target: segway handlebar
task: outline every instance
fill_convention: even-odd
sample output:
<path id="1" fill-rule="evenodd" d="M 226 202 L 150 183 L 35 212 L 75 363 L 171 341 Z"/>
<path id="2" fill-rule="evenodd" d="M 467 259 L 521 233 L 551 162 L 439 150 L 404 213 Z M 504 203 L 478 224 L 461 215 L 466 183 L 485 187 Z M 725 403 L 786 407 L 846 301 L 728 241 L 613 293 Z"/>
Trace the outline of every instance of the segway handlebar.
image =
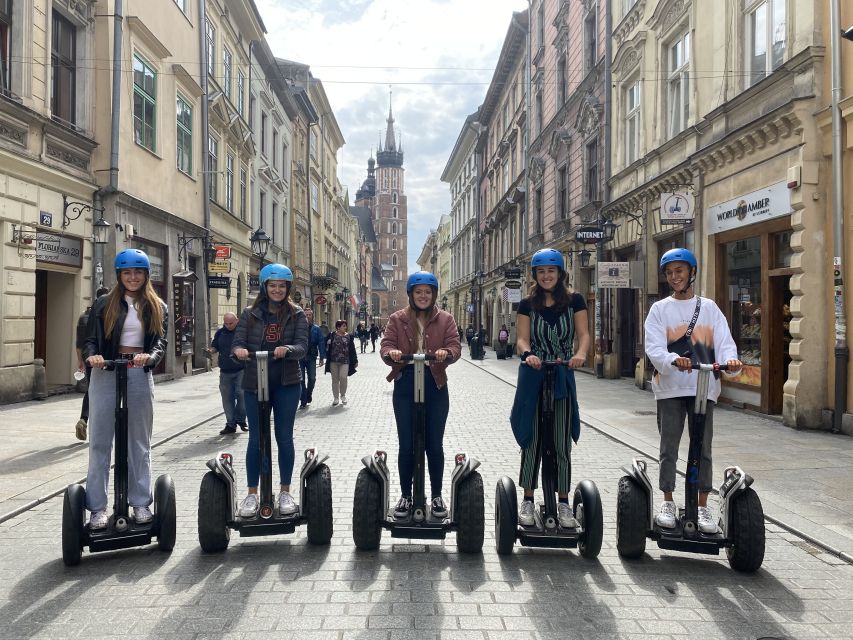
<path id="1" fill-rule="evenodd" d="M 114 359 L 104 359 L 104 370 L 113 370 L 117 367 L 124 366 L 128 368 L 134 368 L 133 360 L 130 358 L 118 358 Z M 154 366 L 154 358 L 150 356 L 143 367 L 147 369 Z"/>
<path id="2" fill-rule="evenodd" d="M 421 360 L 429 362 L 433 361 L 437 361 L 436 355 L 426 354 L 402 354 L 399 362 L 413 362 L 420 359 Z M 444 361 L 449 363 L 453 360 L 452 356 L 448 351 L 448 354 Z"/>
<path id="3" fill-rule="evenodd" d="M 570 367 L 570 361 L 560 358 L 553 360 L 540 359 L 541 365 L 544 366 L 563 366 Z M 525 361 L 527 360 L 522 360 L 521 363 L 524 366 L 531 366 Z"/>
<path id="4" fill-rule="evenodd" d="M 711 364 L 701 363 L 692 363 L 691 370 L 719 371 L 729 371 L 729 365 L 716 363 Z M 676 366 L 675 360 L 671 365 Z"/>
<path id="5" fill-rule="evenodd" d="M 249 351 L 248 354 L 250 360 L 256 359 L 256 355 L 260 354 L 265 355 L 270 359 L 275 359 L 274 351 L 254 351 L 256 352 Z M 283 346 L 285 345 L 280 345 Z"/>

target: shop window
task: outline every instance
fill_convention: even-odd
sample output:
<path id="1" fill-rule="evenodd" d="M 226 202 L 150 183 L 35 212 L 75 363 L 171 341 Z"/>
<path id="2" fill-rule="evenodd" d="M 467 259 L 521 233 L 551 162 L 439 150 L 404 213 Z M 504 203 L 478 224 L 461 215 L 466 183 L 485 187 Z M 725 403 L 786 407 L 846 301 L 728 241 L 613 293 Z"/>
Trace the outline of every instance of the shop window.
<path id="1" fill-rule="evenodd" d="M 794 252 L 790 245 L 792 231 L 789 230 L 772 235 L 772 242 L 774 250 L 773 264 L 774 268 L 791 268 L 791 259 Z"/>
<path id="2" fill-rule="evenodd" d="M 736 382 L 757 387 L 761 387 L 761 346 L 762 342 L 761 323 L 761 306 L 762 300 L 761 277 L 761 237 L 751 237 L 725 244 L 726 270 L 728 277 L 728 315 L 732 336 L 737 346 L 740 359 L 745 365 L 743 371 L 735 378 Z"/>

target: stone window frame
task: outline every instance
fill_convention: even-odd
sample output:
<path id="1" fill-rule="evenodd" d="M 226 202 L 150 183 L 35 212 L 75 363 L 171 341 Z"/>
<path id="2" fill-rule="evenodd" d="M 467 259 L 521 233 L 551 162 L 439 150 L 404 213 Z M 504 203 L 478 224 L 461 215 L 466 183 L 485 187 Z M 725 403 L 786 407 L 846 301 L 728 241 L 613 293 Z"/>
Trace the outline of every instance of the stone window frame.
<path id="1" fill-rule="evenodd" d="M 787 0 L 741 0 L 741 9 L 743 29 L 743 51 L 742 55 L 744 74 L 744 90 L 753 86 L 780 68 L 784 63 L 789 52 L 788 21 Z M 750 60 L 753 41 L 752 31 L 750 27 L 750 17 L 762 6 L 766 7 L 769 15 L 774 16 L 769 19 L 765 18 L 765 36 L 767 40 L 765 44 L 765 63 L 762 75 L 754 74 L 751 68 Z M 774 65 L 774 57 L 771 52 L 773 44 L 771 41 L 774 34 L 772 33 L 776 10 L 780 6 L 784 11 L 782 24 L 784 37 L 781 57 Z"/>
<path id="2" fill-rule="evenodd" d="M 182 173 L 191 177 L 193 164 L 193 130 L 194 132 L 193 121 L 194 113 L 193 102 L 187 98 L 178 90 L 176 97 L 176 168 Z M 181 119 L 181 103 L 189 113 L 189 124 L 183 123 Z M 182 157 L 180 152 L 183 148 L 188 159 L 186 167 L 182 166 L 181 161 Z M 183 138 L 189 143 L 182 146 L 180 142 Z"/>

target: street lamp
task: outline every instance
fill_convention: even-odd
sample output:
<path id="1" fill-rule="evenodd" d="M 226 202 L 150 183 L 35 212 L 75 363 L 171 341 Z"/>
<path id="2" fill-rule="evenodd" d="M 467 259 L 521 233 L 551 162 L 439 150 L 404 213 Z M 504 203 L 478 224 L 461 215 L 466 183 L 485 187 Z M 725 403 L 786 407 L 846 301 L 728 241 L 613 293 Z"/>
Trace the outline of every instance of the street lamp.
<path id="1" fill-rule="evenodd" d="M 447 308 L 448 297 L 445 294 L 442 298 L 441 304 L 442 310 L 446 310 Z"/>
<path id="2" fill-rule="evenodd" d="M 93 225 L 93 231 L 94 243 L 98 245 L 105 245 L 107 242 L 107 238 L 108 232 L 111 226 L 109 223 L 104 220 L 102 212 L 101 215 L 97 221 Z"/>
<path id="3" fill-rule="evenodd" d="M 271 242 L 271 239 L 260 226 L 251 234 L 250 239 L 251 247 L 254 254 L 258 256 L 261 263 L 263 263 Z"/>
<path id="4" fill-rule="evenodd" d="M 340 318 L 346 321 L 346 315 L 345 311 L 347 298 L 350 291 L 346 286 L 341 291 L 340 295 L 341 297 L 341 314 Z"/>

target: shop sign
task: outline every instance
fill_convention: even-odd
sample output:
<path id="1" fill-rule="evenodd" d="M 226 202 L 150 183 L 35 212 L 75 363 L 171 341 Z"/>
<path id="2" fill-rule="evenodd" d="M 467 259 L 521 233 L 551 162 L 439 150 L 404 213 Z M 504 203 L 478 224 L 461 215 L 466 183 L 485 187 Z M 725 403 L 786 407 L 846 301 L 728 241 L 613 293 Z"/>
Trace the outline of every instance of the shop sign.
<path id="1" fill-rule="evenodd" d="M 575 232 L 575 237 L 576 241 L 586 244 L 596 244 L 606 239 L 604 228 L 597 226 L 584 226 L 579 228 Z"/>
<path id="2" fill-rule="evenodd" d="M 230 261 L 220 262 L 216 262 L 208 263 L 208 273 L 229 273 L 231 268 Z"/>
<path id="3" fill-rule="evenodd" d="M 660 212 L 661 224 L 689 224 L 693 222 L 695 201 L 692 194 L 685 192 L 674 192 L 670 193 L 662 193 L 660 197 Z"/>
<path id="4" fill-rule="evenodd" d="M 505 282 L 505 288 L 510 289 L 521 289 L 522 285 L 522 283 L 518 280 L 509 280 Z"/>
<path id="5" fill-rule="evenodd" d="M 215 260 L 220 261 L 229 260 L 231 257 L 231 247 L 227 245 L 214 245 L 215 253 Z"/>
<path id="6" fill-rule="evenodd" d="M 507 286 L 503 288 L 502 294 L 502 298 L 504 302 L 515 303 L 520 303 L 522 297 L 520 288 L 509 288 Z"/>
<path id="7" fill-rule="evenodd" d="M 260 289 L 259 279 L 259 275 L 255 274 L 248 274 L 248 285 L 250 290 Z"/>
<path id="8" fill-rule="evenodd" d="M 36 261 L 78 268 L 82 267 L 82 252 L 83 244 L 81 239 L 62 235 L 38 232 L 36 236 Z"/>
<path id="9" fill-rule="evenodd" d="M 792 210 L 789 190 L 783 181 L 740 197 L 709 207 L 707 214 L 708 232 L 713 234 L 742 227 L 791 214 Z"/>
<path id="10" fill-rule="evenodd" d="M 230 285 L 230 278 L 226 276 L 212 276 L 208 278 L 208 289 L 228 289 Z"/>
<path id="11" fill-rule="evenodd" d="M 504 278 L 511 280 L 515 280 L 521 277 L 521 268 L 509 268 L 504 270 Z"/>
<path id="12" fill-rule="evenodd" d="M 630 262 L 601 262 L 597 264 L 597 286 L 604 288 L 630 288 Z"/>
<path id="13" fill-rule="evenodd" d="M 315 296 L 315 304 L 321 306 L 327 304 L 327 299 L 323 294 Z"/>

